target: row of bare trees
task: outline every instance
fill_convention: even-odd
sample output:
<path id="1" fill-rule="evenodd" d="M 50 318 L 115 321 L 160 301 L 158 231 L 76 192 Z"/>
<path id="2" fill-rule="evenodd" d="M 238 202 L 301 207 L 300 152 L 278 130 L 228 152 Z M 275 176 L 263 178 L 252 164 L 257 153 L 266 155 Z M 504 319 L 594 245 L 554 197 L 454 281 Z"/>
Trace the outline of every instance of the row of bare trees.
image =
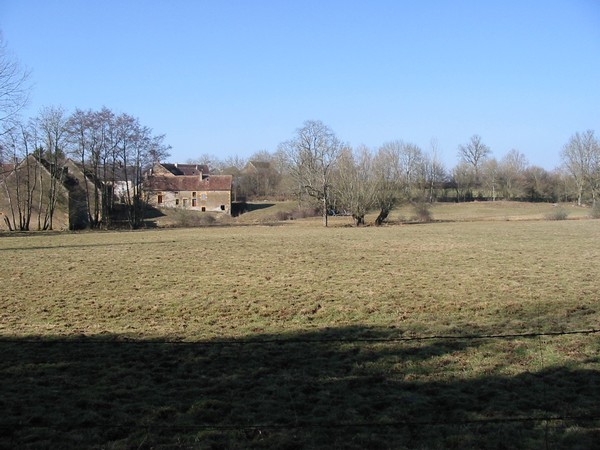
<path id="1" fill-rule="evenodd" d="M 144 219 L 144 205 L 142 186 L 142 172 L 151 164 L 168 156 L 168 148 L 164 143 L 164 135 L 154 136 L 150 128 L 141 125 L 138 119 L 127 114 L 117 114 L 106 108 L 96 111 L 77 110 L 69 116 L 62 108 L 51 107 L 42 109 L 38 116 L 24 122 L 13 116 L 10 121 L 4 121 L 0 139 L 0 162 L 3 168 L 0 179 L 11 214 L 4 217 L 10 229 L 28 230 L 35 226 L 31 223 L 32 211 L 36 211 L 38 216 L 37 229 L 44 230 L 53 228 L 53 217 L 58 203 L 66 201 L 63 189 L 67 174 L 66 166 L 69 157 L 85 175 L 81 184 L 87 224 L 92 227 L 109 226 L 115 218 L 126 221 L 131 228 L 138 228 Z"/>
<path id="2" fill-rule="evenodd" d="M 362 224 L 367 211 L 378 211 L 376 223 L 381 225 L 395 205 L 404 202 L 461 201 L 506 199 L 511 200 L 556 202 L 560 201 L 595 202 L 600 188 L 600 146 L 592 131 L 575 134 L 561 151 L 562 167 L 552 171 L 530 164 L 524 154 L 514 149 L 498 160 L 480 136 L 474 135 L 464 144 L 458 147 L 458 164 L 449 171 L 441 161 L 437 144 L 434 140 L 427 152 L 413 144 L 398 140 L 388 142 L 374 150 L 361 146 L 354 149 L 342 142 L 329 127 L 319 121 L 307 121 L 298 129 L 291 139 L 280 144 L 276 153 L 260 152 L 250 158 L 270 162 L 275 171 L 258 175 L 270 179 L 254 182 L 260 185 L 270 186 L 270 190 L 261 194 L 281 197 L 310 199 L 322 212 L 325 226 L 328 213 L 342 211 L 352 215 L 356 224 Z M 210 156 L 210 165 L 215 170 L 225 170 L 235 164 L 241 170 L 248 161 L 235 156 L 225 161 Z M 237 186 L 248 186 L 249 180 L 241 176 Z M 253 190 L 247 187 L 241 193 L 252 197 Z M 205 155 L 203 162 L 209 162 Z"/>
<path id="3" fill-rule="evenodd" d="M 62 195 L 61 186 L 64 179 L 64 172 L 62 168 L 64 157 L 65 131 L 63 126 L 62 113 L 59 109 L 46 108 L 36 117 L 24 123 L 13 117 L 2 122 L 3 129 L 0 133 L 0 161 L 2 168 L 0 175 L 4 192 L 10 209 L 10 216 L 3 217 L 9 229 L 30 230 L 31 220 L 33 209 L 37 211 L 37 229 L 43 230 L 52 229 L 55 209 Z"/>
<path id="4" fill-rule="evenodd" d="M 154 136 L 151 129 L 140 124 L 139 119 L 125 113 L 116 114 L 106 107 L 98 111 L 77 109 L 65 122 L 65 128 L 67 135 L 70 154 L 75 158 L 86 175 L 95 181 L 99 189 L 86 189 L 86 200 L 89 222 L 92 227 L 99 227 L 102 221 L 105 226 L 110 226 L 114 217 L 116 202 L 125 205 L 126 218 L 131 228 L 138 228 L 144 220 L 145 203 L 142 189 L 143 173 L 154 163 L 169 157 L 169 147 L 164 144 L 165 135 Z"/>

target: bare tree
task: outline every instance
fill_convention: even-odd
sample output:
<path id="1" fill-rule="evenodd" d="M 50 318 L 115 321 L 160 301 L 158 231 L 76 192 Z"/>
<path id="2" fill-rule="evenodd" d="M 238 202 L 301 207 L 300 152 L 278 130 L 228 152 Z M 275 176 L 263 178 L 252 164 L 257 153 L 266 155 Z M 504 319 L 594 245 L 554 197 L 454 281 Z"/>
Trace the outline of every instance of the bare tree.
<path id="1" fill-rule="evenodd" d="M 445 168 L 439 156 L 438 144 L 436 140 L 431 140 L 431 150 L 429 154 L 424 156 L 424 162 L 426 188 L 428 192 L 428 200 L 431 204 L 435 199 L 435 192 L 437 187 L 446 180 L 447 177 Z"/>
<path id="2" fill-rule="evenodd" d="M 320 121 L 307 121 L 296 131 L 296 135 L 293 139 L 280 144 L 280 149 L 285 152 L 290 162 L 290 170 L 296 181 L 300 190 L 321 203 L 322 207 L 324 227 L 328 222 L 328 211 L 332 181 L 333 168 L 339 157 L 342 149 L 342 144 L 331 129 Z"/>
<path id="3" fill-rule="evenodd" d="M 38 183 L 39 161 L 34 155 L 37 145 L 35 128 L 24 125 L 20 122 L 14 120 L 10 127 L 1 135 L 0 148 L 2 152 L 2 161 L 7 162 L 0 174 L 0 179 L 10 216 L 5 214 L 4 220 L 9 230 L 29 231 L 31 222 L 32 214 L 35 208 L 40 215 L 43 208 L 41 204 L 35 205 L 33 196 Z"/>
<path id="4" fill-rule="evenodd" d="M 40 219 L 39 228 L 46 230 L 52 230 L 53 226 L 53 218 L 57 203 L 59 199 L 62 185 L 64 181 L 64 175 L 63 166 L 65 159 L 65 150 L 67 146 L 67 129 L 66 122 L 67 120 L 64 109 L 57 107 L 45 107 L 35 119 L 35 123 L 43 143 L 40 160 L 47 165 L 47 169 L 50 173 L 50 181 L 49 190 L 46 194 L 40 189 L 40 196 L 44 195 L 48 195 L 48 205 L 42 224 L 40 215 Z"/>
<path id="5" fill-rule="evenodd" d="M 524 154 L 512 148 L 501 160 L 498 168 L 501 187 L 504 197 L 508 199 L 512 199 L 518 196 L 522 190 L 523 186 L 524 174 L 528 166 L 528 162 Z"/>
<path id="6" fill-rule="evenodd" d="M 31 88 L 28 83 L 30 73 L 21 67 L 19 63 L 8 51 L 1 32 L 0 33 L 0 124 L 4 124 L 12 120 L 27 103 L 29 94 Z M 0 133 L 7 131 L 8 127 L 2 127 Z"/>
<path id="7" fill-rule="evenodd" d="M 71 115 L 67 123 L 71 152 L 78 162 L 85 175 L 94 181 L 96 185 L 102 185 L 102 196 L 98 189 L 90 187 L 89 183 L 84 183 L 85 199 L 89 223 L 91 227 L 98 227 L 103 217 L 106 222 L 109 216 L 110 204 L 104 205 L 109 196 L 107 190 L 109 183 L 110 172 L 109 163 L 112 159 L 113 147 L 110 131 L 115 116 L 105 108 L 101 112 L 96 112 L 91 110 L 85 111 L 78 109 Z"/>
<path id="8" fill-rule="evenodd" d="M 550 172 L 538 166 L 529 166 L 524 173 L 524 191 L 529 201 L 536 202 L 542 201 L 551 202 L 556 202 L 560 196 L 560 172 Z"/>
<path id="9" fill-rule="evenodd" d="M 582 200 L 585 188 L 589 188 L 592 198 L 593 203 L 595 204 L 597 195 L 600 188 L 600 144 L 594 135 L 594 131 L 590 130 L 583 133 L 576 133 L 563 148 L 561 155 L 562 160 L 569 173 L 573 176 L 577 187 L 578 206 L 582 204 Z"/>
<path id="10" fill-rule="evenodd" d="M 421 149 L 416 145 L 399 140 L 395 140 L 383 144 L 381 148 L 382 155 L 385 154 L 387 160 L 393 167 L 394 175 L 398 184 L 404 191 L 405 197 L 410 198 L 414 195 L 415 188 L 417 188 L 419 183 L 423 181 L 424 173 L 424 166 L 425 158 Z"/>
<path id="11" fill-rule="evenodd" d="M 365 216 L 368 211 L 372 209 L 375 203 L 377 189 L 377 185 L 373 171 L 373 157 L 367 147 L 362 146 L 354 153 L 351 148 L 345 148 L 341 153 L 335 168 L 335 182 L 333 186 L 333 195 L 336 207 L 347 211 L 351 214 L 356 226 L 363 225 Z"/>
<path id="12" fill-rule="evenodd" d="M 196 164 L 205 165 L 208 169 L 210 173 L 219 172 L 227 166 L 218 156 L 210 153 L 203 153 L 198 156 L 199 157 L 188 159 L 186 163 L 192 164 Z"/>
<path id="13" fill-rule="evenodd" d="M 470 139 L 469 143 L 459 146 L 458 154 L 461 161 L 469 165 L 473 168 L 474 178 L 474 183 L 478 186 L 480 182 L 480 174 L 482 165 L 491 153 L 490 149 L 487 145 L 483 144 L 481 137 L 478 135 L 473 135 Z"/>
<path id="14" fill-rule="evenodd" d="M 498 161 L 494 158 L 489 158 L 491 159 L 486 159 L 482 165 L 482 170 L 483 178 L 485 186 L 491 194 L 492 201 L 496 201 L 499 183 L 499 165 Z"/>
<path id="15" fill-rule="evenodd" d="M 453 168 L 451 176 L 451 181 L 456 192 L 457 202 L 471 200 L 473 197 L 472 188 L 475 182 L 474 168 L 465 162 L 461 162 Z"/>

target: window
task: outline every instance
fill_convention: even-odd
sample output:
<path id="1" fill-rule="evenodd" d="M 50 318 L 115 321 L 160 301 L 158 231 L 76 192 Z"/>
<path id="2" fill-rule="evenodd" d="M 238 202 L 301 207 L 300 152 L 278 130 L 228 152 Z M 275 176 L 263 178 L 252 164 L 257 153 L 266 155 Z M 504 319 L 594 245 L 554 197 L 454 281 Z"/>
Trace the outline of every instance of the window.
<path id="1" fill-rule="evenodd" d="M 197 207 L 197 200 L 198 199 L 194 198 L 192 200 L 192 207 Z"/>
<path id="2" fill-rule="evenodd" d="M 188 200 L 189 199 L 185 198 L 183 200 L 183 207 L 187 207 Z"/>
<path id="3" fill-rule="evenodd" d="M 192 192 L 192 197 L 195 198 L 196 198 L 196 192 Z"/>
<path id="4" fill-rule="evenodd" d="M 225 205 L 220 205 L 220 207 L 221 211 L 225 211 Z"/>
<path id="5" fill-rule="evenodd" d="M 201 199 L 204 201 L 208 200 L 207 199 L 207 195 L 206 193 L 202 193 L 201 195 Z"/>
<path id="6" fill-rule="evenodd" d="M 163 202 L 163 196 L 162 194 L 158 194 L 157 199 L 157 204 L 162 204 Z"/>
<path id="7" fill-rule="evenodd" d="M 179 204 L 179 199 L 175 199 L 175 205 L 178 206 Z"/>
<path id="8" fill-rule="evenodd" d="M 205 212 L 206 210 L 207 209 L 203 206 L 201 210 L 203 211 L 201 212 Z"/>

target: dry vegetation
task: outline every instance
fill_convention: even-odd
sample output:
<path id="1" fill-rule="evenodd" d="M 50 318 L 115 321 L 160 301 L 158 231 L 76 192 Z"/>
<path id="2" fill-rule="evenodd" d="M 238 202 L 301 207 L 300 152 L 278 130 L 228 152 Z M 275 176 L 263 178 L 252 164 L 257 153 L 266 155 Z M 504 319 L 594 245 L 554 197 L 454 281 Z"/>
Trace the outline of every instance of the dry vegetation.
<path id="1" fill-rule="evenodd" d="M 534 333 L 595 329 L 600 321 L 600 223 L 595 220 L 518 220 L 520 205 L 503 205 L 498 212 L 486 204 L 478 213 L 445 204 L 432 210 L 437 223 L 351 229 L 348 218 L 336 218 L 330 228 L 319 227 L 319 219 L 290 220 L 277 226 L 236 226 L 112 233 L 46 234 L 0 238 L 3 260 L 0 329 L 2 406 L 2 447 L 195 448 L 588 448 L 598 443 L 600 412 L 600 338 L 597 333 L 528 338 L 397 340 L 418 337 Z M 571 420 L 509 422 L 507 418 L 566 417 Z M 542 218 L 550 206 L 544 208 L 522 211 L 521 217 Z"/>

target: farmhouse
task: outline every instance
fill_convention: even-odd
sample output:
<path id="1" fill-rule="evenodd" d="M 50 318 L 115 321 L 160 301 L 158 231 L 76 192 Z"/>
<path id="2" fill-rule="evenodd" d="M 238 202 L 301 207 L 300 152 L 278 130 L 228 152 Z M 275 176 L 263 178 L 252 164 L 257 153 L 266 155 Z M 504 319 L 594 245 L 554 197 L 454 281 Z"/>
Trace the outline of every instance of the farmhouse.
<path id="1" fill-rule="evenodd" d="M 93 192 L 97 188 L 72 160 L 67 159 L 59 169 L 54 169 L 53 165 L 44 159 L 30 155 L 16 165 L 2 165 L 0 180 L 0 229 L 26 230 L 33 229 L 81 229 L 89 226 L 89 219 L 86 192 Z M 101 193 L 97 191 L 99 198 Z"/>
<path id="2" fill-rule="evenodd" d="M 231 210 L 232 175 L 209 175 L 207 166 L 194 164 L 178 164 L 156 163 L 147 174 L 144 184 L 144 188 L 148 204 L 157 208 L 183 208 L 192 210 L 220 212 L 230 214 Z"/>

